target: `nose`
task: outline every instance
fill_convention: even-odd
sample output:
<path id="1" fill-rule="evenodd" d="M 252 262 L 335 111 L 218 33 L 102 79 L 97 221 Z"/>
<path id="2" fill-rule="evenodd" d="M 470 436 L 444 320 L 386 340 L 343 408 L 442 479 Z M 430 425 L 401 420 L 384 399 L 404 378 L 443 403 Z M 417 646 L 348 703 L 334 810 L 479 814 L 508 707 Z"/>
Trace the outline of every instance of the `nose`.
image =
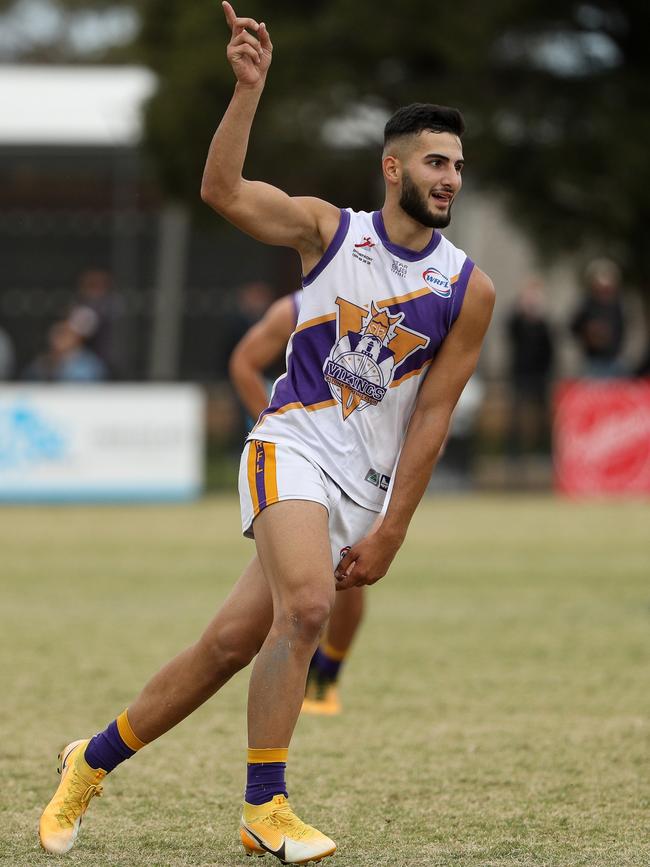
<path id="1" fill-rule="evenodd" d="M 454 167 L 450 167 L 446 173 L 443 182 L 446 188 L 454 193 L 458 191 L 462 184 L 462 178 L 459 172 Z"/>

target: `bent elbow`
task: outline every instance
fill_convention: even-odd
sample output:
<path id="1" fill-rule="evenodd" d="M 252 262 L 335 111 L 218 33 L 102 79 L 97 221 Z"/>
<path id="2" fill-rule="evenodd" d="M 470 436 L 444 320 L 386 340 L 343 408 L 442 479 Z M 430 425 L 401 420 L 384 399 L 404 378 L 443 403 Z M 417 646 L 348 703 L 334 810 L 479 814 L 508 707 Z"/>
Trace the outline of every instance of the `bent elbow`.
<path id="1" fill-rule="evenodd" d="M 237 191 L 229 187 L 213 183 L 209 183 L 203 180 L 200 191 L 201 200 L 214 210 L 223 215 L 227 215 L 237 197 Z"/>
<path id="2" fill-rule="evenodd" d="M 239 347 L 235 347 L 228 360 L 228 373 L 231 381 L 237 390 L 241 390 L 246 388 L 247 384 L 250 380 L 250 365 L 247 364 L 244 354 Z"/>
<path id="3" fill-rule="evenodd" d="M 215 188 L 204 183 L 201 185 L 200 194 L 201 200 L 206 204 L 215 210 L 219 210 L 219 197 Z"/>

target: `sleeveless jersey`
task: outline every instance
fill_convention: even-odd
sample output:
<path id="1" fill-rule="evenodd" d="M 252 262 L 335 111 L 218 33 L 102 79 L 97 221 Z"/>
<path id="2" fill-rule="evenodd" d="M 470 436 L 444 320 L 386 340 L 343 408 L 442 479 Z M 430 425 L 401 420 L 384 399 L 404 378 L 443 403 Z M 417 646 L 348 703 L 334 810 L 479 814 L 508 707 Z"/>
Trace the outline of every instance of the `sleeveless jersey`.
<path id="1" fill-rule="evenodd" d="M 294 322 L 294 330 L 298 323 L 304 290 L 300 289 L 293 292 L 291 296 L 293 306 Z"/>
<path id="2" fill-rule="evenodd" d="M 318 264 L 303 280 L 304 291 L 298 322 L 287 349 L 287 372 L 275 382 L 270 403 L 248 438 L 292 445 L 321 467 L 354 501 L 369 509 L 380 511 L 420 387 L 429 367 L 459 313 L 474 263 L 436 230 L 426 248 L 418 252 L 392 244 L 386 233 L 381 212 L 355 212 L 343 209 L 336 234 Z"/>

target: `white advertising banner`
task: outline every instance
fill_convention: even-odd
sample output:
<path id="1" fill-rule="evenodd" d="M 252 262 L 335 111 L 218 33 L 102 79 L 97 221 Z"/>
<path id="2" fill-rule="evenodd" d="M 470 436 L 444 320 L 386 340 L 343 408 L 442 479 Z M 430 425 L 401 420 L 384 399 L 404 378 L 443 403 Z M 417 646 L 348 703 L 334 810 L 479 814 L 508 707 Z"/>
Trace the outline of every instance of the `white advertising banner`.
<path id="1" fill-rule="evenodd" d="M 203 486 L 204 460 L 204 395 L 200 388 L 190 385 L 1 385 L 0 390 L 0 502 L 70 501 L 158 501 L 191 499 L 200 494 Z"/>

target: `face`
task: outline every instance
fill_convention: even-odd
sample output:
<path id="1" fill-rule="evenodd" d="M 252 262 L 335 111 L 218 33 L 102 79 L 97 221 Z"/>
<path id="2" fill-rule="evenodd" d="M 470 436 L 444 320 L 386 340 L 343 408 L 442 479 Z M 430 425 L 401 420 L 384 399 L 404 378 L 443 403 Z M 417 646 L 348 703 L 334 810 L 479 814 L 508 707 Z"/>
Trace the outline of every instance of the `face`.
<path id="1" fill-rule="evenodd" d="M 450 133 L 436 133 L 425 131 L 416 136 L 409 142 L 401 160 L 401 186 L 399 203 L 401 208 L 414 220 L 424 226 L 435 228 L 445 228 L 451 219 L 451 208 L 455 197 L 462 185 L 461 175 L 464 163 L 461 143 L 457 136 Z"/>

